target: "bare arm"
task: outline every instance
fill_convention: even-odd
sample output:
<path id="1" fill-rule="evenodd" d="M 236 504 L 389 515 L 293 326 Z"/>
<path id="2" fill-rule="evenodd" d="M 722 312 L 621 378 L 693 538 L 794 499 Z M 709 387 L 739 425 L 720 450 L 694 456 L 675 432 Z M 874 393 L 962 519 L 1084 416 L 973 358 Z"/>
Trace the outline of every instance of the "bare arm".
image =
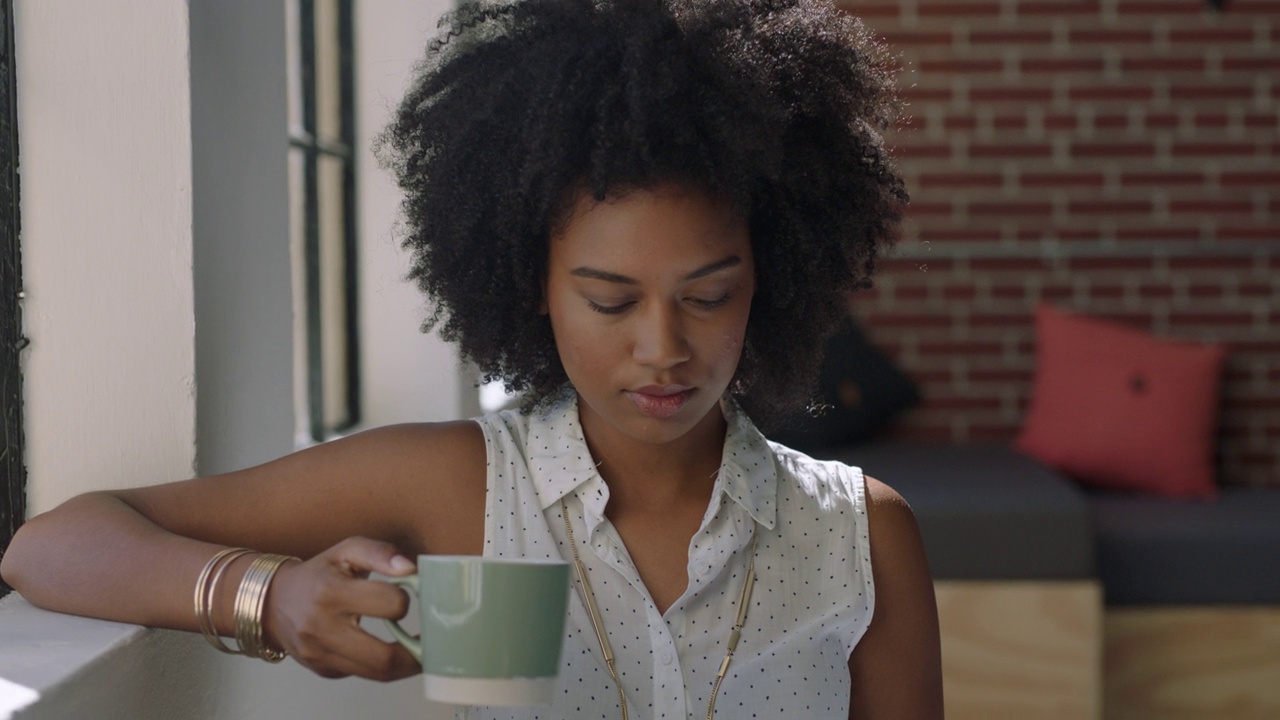
<path id="1" fill-rule="evenodd" d="M 399 552 L 411 557 L 420 552 L 478 554 L 482 548 L 485 452 L 479 427 L 470 422 L 439 425 L 409 425 L 378 429 L 299 452 L 260 466 L 228 474 L 124 491 L 83 495 L 24 524 L 0 564 L 4 579 L 33 603 L 52 610 L 161 627 L 196 630 L 192 595 L 199 569 L 222 546 L 238 546 L 310 559 L 281 569 L 268 597 L 267 639 L 299 656 L 303 643 L 283 637 L 321 604 L 368 611 L 356 614 L 396 616 L 403 614 L 403 593 L 391 587 L 362 581 L 370 570 L 392 575 L 406 573 L 390 563 Z M 220 630 L 229 635 L 233 591 L 252 558 L 241 558 L 227 570 L 212 614 Z M 401 654 L 373 649 L 401 675 L 412 671 Z M 339 662 L 338 667 L 312 667 L 323 674 L 374 674 Z"/>
<path id="2" fill-rule="evenodd" d="M 897 720 L 939 720 L 944 716 L 938 619 L 933 587 L 919 531 L 913 514 L 901 495 L 869 476 L 866 480 L 869 497 L 868 509 L 871 558 L 876 595 L 871 625 L 853 651 L 849 664 L 852 683 L 850 720 L 878 720 L 886 718 Z"/>

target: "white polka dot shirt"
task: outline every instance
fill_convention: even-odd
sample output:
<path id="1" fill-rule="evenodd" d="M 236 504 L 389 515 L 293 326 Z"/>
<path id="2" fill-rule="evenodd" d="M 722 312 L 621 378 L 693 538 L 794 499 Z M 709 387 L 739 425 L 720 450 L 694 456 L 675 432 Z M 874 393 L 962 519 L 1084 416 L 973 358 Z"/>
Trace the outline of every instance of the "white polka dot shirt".
<path id="1" fill-rule="evenodd" d="M 565 498 L 575 536 L 613 648 L 631 718 L 703 718 L 735 616 L 753 531 L 758 533 L 755 567 L 757 577 L 741 639 L 715 704 L 717 718 L 848 718 L 850 684 L 847 659 L 870 621 L 874 599 L 862 473 L 855 467 L 815 460 L 768 441 L 732 403 L 722 403 L 728 424 L 722 462 L 708 510 L 689 547 L 687 590 L 664 613 L 659 613 L 604 510 L 610 494 L 588 451 L 578 419 L 576 396 L 569 396 L 545 414 L 522 415 L 512 410 L 476 419 L 484 431 L 489 464 L 484 555 L 571 559 L 559 500 Z M 619 717 L 618 695 L 603 660 L 586 608 L 576 588 L 572 595 L 555 705 L 531 708 L 459 708 L 457 716 L 466 719 L 541 720 Z"/>

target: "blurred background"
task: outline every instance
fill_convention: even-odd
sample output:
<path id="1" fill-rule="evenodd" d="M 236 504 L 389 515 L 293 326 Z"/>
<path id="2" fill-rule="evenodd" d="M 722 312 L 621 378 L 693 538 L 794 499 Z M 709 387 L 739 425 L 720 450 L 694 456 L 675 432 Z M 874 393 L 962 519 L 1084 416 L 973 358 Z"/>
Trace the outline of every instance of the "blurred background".
<path id="1" fill-rule="evenodd" d="M 908 120 L 892 139 L 913 197 L 897 259 L 883 264 L 874 290 L 854 299 L 869 334 L 920 386 L 924 400 L 891 430 L 898 438 L 936 442 L 1010 441 L 1016 434 L 1027 406 L 1034 367 L 1033 310 L 1041 302 L 1120 322 L 1166 337 L 1225 343 L 1229 349 L 1220 422 L 1220 481 L 1229 484 L 1280 485 L 1280 2 L 1181 0 L 843 0 L 842 7 L 863 19 L 901 59 Z"/>
<path id="2" fill-rule="evenodd" d="M 167 481 L 262 463 L 304 445 L 371 426 L 472 416 L 483 408 L 473 374 L 439 338 L 418 332 L 428 307 L 405 277 L 395 226 L 398 192 L 369 151 L 450 0 L 144 0 L 107 4 L 68 0 L 0 0 L 6 92 L 0 92 L 3 230 L 0 347 L 4 432 L 0 549 L 21 521 L 80 492 Z M 899 56 L 908 119 L 891 138 L 913 197 L 898 250 L 850 306 L 869 339 L 918 390 L 918 402 L 882 428 L 882 439 L 911 448 L 1009 447 L 1025 421 L 1036 371 L 1035 308 L 1042 302 L 1164 338 L 1224 344 L 1229 352 L 1213 444 L 1218 484 L 1280 492 L 1280 0 L 907 0 L 895 3 L 841 0 Z M 1119 506 L 1120 519 L 1161 514 L 1162 530 L 1127 525 L 1137 539 L 1160 536 L 1164 554 L 1144 565 L 1119 566 L 1119 579 L 1188 577 L 1185 547 L 1205 548 L 1204 566 L 1222 566 L 1223 577 L 1191 589 L 1231 587 L 1236 605 L 1174 599 L 1170 608 L 1108 606 L 1094 564 L 1091 507 L 1054 478 L 1044 504 L 1028 510 L 1001 494 L 965 493 L 952 472 L 928 473 L 938 484 L 912 501 L 922 518 L 930 498 L 940 513 L 971 509 L 954 546 L 989 542 L 1039 573 L 1012 583 L 1000 573 L 939 581 L 951 717 L 1090 717 L 1271 718 L 1280 713 L 1280 604 L 1249 601 L 1276 571 L 1277 514 L 1247 494 L 1223 517 L 1225 503 Z M 196 637 L 44 615 L 11 594 L 0 603 L 0 717 L 282 717 L 423 716 L 419 686 L 321 681 L 289 663 L 271 669 L 210 653 Z M 1037 512 L 1071 516 L 1078 567 L 1066 573 L 1036 554 L 1049 550 Z M 1000 517 L 1023 528 L 1017 542 L 987 532 Z M 506 401 L 490 387 L 485 405 Z"/>

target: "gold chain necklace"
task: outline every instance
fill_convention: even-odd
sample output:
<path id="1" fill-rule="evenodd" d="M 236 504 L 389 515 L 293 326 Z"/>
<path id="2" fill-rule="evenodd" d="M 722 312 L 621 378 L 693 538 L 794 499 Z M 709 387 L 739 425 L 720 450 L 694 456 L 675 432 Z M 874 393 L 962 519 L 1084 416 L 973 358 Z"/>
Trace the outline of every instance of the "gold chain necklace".
<path id="1" fill-rule="evenodd" d="M 609 673 L 619 694 L 622 720 L 628 720 L 626 697 L 615 667 L 614 655 L 589 583 L 585 566 L 581 561 L 570 522 L 566 501 L 561 497 L 560 503 L 582 598 L 587 607 L 590 619 Z M 718 692 L 729 667 L 744 625 L 755 578 L 754 569 L 757 529 L 753 527 L 748 566 L 738 604 L 736 619 L 726 644 L 726 654 L 720 666 L 708 703 L 707 720 L 712 720 Z"/>

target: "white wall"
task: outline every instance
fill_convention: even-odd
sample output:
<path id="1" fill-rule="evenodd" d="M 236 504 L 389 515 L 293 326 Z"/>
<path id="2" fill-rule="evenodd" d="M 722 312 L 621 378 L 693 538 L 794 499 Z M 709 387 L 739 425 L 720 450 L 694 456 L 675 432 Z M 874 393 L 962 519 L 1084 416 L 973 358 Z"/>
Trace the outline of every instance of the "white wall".
<path id="1" fill-rule="evenodd" d="M 19 0 L 14 4 L 21 181 L 21 213 L 26 332 L 33 342 L 23 357 L 29 509 L 33 513 L 43 512 L 73 495 L 90 490 L 184 478 L 193 471 L 195 430 L 194 325 L 192 286 L 192 208 L 187 6 L 167 0 L 142 0 L 126 3 L 88 3 L 71 0 Z"/>
<path id="2" fill-rule="evenodd" d="M 359 54 L 356 82 L 360 185 L 361 282 L 363 289 L 360 319 L 363 356 L 362 400 L 365 424 L 371 426 L 418 420 L 439 420 L 478 415 L 477 394 L 471 382 L 460 380 L 455 353 L 436 336 L 417 332 L 428 311 L 424 298 L 414 285 L 404 280 L 408 267 L 408 254 L 400 248 L 393 229 L 401 197 L 391 176 L 379 170 L 371 151 L 373 137 L 383 130 L 407 85 L 411 68 L 422 57 L 427 39 L 434 36 L 438 16 L 452 4 L 447 0 L 381 0 L 356 3 L 356 43 Z"/>
<path id="3" fill-rule="evenodd" d="M 270 169 L 271 149 L 255 150 L 265 169 L 242 188 L 225 186 L 236 177 L 206 145 L 222 131 L 251 132 L 231 113 L 217 118 L 207 102 L 239 102 L 235 82 L 249 82 L 248 96 L 267 101 L 280 79 L 246 77 L 252 68 L 219 53 L 269 30 L 244 26 L 245 14 L 279 12 L 247 0 L 191 0 L 194 6 L 162 0 L 102 4 L 68 0 L 17 0 L 15 11 L 27 333 L 33 342 L 24 357 L 29 504 L 33 515 L 86 490 L 160 482 L 190 476 L 195 470 L 197 424 L 196 369 L 200 369 L 200 462 L 226 466 L 258 461 L 277 451 L 276 424 L 292 436 L 291 404 L 279 402 L 279 301 L 289 305 L 287 263 L 245 268 L 239 255 L 273 240 L 280 226 L 270 195 L 277 171 Z M 443 717 L 425 706 L 417 679 L 386 686 L 357 680 L 323 681 L 290 661 L 278 666 L 216 654 L 192 634 L 150 631 L 44 613 L 11 596 L 0 603 L 0 715 L 40 720 L 73 716 L 254 718 Z M 459 417 L 460 382 L 451 349 L 417 332 L 424 304 L 404 278 L 404 259 L 389 235 L 397 199 L 366 151 L 361 160 L 361 228 L 367 238 L 362 260 L 366 424 Z M 361 143 L 380 128 L 447 0 L 357 3 Z M 33 678 L 32 658 L 58 652 Z M 214 75 L 206 62 L 228 62 L 229 77 Z M 83 621 L 101 629 L 95 642 L 86 642 Z M 245 438 L 245 428 L 270 428 L 267 438 Z M 273 109 L 260 109 L 254 122 L 268 122 Z M 221 387 L 235 397 L 209 397 Z M 189 30 L 189 19 L 212 24 Z M 269 392 L 251 392 L 261 380 Z"/>

